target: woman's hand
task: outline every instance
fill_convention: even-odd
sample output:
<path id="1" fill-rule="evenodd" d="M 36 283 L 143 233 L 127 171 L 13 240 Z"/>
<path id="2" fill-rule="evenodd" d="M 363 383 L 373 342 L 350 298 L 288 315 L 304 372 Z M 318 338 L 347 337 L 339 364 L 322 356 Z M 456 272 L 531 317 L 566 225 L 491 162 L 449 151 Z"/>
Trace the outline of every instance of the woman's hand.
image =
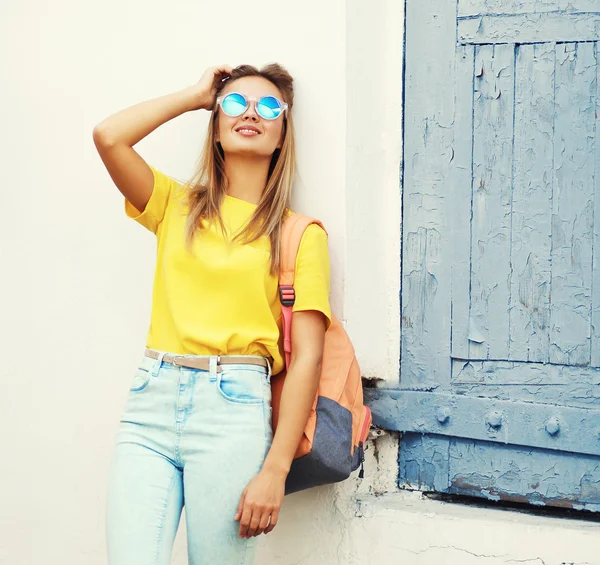
<path id="1" fill-rule="evenodd" d="M 235 520 L 240 520 L 239 536 L 243 538 L 255 537 L 263 533 L 268 534 L 274 529 L 277 523 L 281 506 L 285 492 L 286 474 L 268 471 L 263 468 L 250 482 L 242 494 Z"/>
<path id="2" fill-rule="evenodd" d="M 234 68 L 228 65 L 220 65 L 209 68 L 205 71 L 196 85 L 190 87 L 194 98 L 193 106 L 190 110 L 198 110 L 200 109 L 211 110 L 214 106 L 217 87 L 221 81 L 229 76 Z"/>

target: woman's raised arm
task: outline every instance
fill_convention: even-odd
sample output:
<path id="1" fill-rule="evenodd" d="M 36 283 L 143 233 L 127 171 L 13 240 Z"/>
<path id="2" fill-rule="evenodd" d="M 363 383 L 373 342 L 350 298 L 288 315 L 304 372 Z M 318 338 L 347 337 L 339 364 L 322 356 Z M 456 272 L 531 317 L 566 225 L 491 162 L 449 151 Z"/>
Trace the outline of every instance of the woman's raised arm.
<path id="1" fill-rule="evenodd" d="M 186 112 L 201 109 L 212 109 L 217 82 L 227 76 L 232 70 L 230 66 L 223 65 L 207 69 L 197 84 L 177 92 L 136 104 L 105 119 L 93 129 L 93 139 L 100 156 L 116 186 L 135 208 L 143 212 L 150 198 L 153 188 L 153 175 L 151 169 L 141 156 L 132 147 L 164 123 Z"/>

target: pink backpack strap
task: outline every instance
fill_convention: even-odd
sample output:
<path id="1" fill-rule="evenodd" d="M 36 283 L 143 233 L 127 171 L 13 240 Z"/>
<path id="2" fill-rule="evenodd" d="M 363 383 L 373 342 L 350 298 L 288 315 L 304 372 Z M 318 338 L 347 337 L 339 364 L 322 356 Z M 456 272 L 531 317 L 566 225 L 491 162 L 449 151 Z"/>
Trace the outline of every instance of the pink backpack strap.
<path id="1" fill-rule="evenodd" d="M 282 227 L 281 240 L 281 250 L 279 274 L 279 294 L 282 307 L 284 343 L 285 360 L 286 368 L 289 368 L 291 356 L 291 343 L 292 309 L 295 302 L 295 292 L 294 287 L 296 260 L 302 237 L 307 227 L 312 224 L 316 224 L 324 228 L 320 221 L 300 214 L 293 214 L 284 220 Z"/>

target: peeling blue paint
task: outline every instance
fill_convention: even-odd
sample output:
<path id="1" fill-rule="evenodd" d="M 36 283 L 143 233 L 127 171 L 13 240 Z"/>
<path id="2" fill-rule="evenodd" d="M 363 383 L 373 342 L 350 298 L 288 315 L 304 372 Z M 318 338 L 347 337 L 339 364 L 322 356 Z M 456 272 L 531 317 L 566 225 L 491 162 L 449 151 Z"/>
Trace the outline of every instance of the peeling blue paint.
<path id="1" fill-rule="evenodd" d="M 566 10 L 557 10 L 534 13 L 492 13 L 458 17 L 458 38 L 461 43 L 480 44 L 489 44 L 540 43 L 556 41 L 565 42 L 592 42 L 597 40 L 598 28 L 600 20 L 600 12 L 596 11 L 573 12 Z"/>
<path id="2" fill-rule="evenodd" d="M 491 441 L 500 443 L 593 455 L 600 457 L 600 438 L 594 437 L 593 430 L 600 422 L 600 408 L 563 406 L 536 402 L 524 402 L 466 395 L 379 389 L 367 389 L 366 394 L 373 412 L 375 425 L 400 432 L 415 432 Z"/>
<path id="3" fill-rule="evenodd" d="M 576 455 L 569 453 L 551 453 L 533 448 L 517 448 L 506 446 L 497 446 L 489 442 L 473 441 L 458 438 L 449 442 L 441 442 L 439 437 L 431 435 L 406 434 L 399 461 L 400 467 L 399 485 L 403 488 L 417 488 L 424 491 L 432 491 L 481 497 L 495 501 L 525 502 L 536 505 L 554 506 L 600 512 L 600 458 Z"/>
<path id="4" fill-rule="evenodd" d="M 424 3 L 407 3 L 405 169 L 403 193 L 401 391 L 370 391 L 376 424 L 403 432 L 399 457 L 401 485 L 415 488 L 600 511 L 600 195 L 600 2 L 594 0 L 461 0 L 440 0 L 432 19 Z"/>

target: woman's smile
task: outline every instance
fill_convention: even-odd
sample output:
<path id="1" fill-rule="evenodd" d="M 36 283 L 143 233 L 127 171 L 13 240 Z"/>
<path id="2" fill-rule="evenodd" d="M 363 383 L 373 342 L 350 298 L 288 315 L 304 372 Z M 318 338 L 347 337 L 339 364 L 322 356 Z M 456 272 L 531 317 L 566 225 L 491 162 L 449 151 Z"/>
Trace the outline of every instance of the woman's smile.
<path id="1" fill-rule="evenodd" d="M 235 130 L 237 134 L 238 133 L 244 136 L 250 137 L 255 136 L 260 134 L 260 131 L 256 128 L 252 126 L 241 126 Z"/>

